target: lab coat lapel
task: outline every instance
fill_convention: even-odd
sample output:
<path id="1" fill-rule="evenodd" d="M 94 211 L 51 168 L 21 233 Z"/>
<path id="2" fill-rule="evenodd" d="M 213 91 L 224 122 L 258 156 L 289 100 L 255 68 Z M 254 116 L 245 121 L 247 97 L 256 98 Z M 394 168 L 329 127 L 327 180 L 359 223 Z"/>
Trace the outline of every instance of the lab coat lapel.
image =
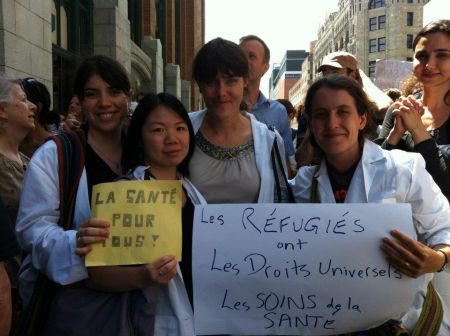
<path id="1" fill-rule="evenodd" d="M 382 152 L 382 150 L 379 146 L 368 140 L 366 140 L 364 144 L 363 154 L 352 181 L 347 197 L 346 202 L 350 203 L 362 203 L 377 202 L 380 195 L 379 194 L 380 184 L 384 184 L 388 179 L 386 179 L 386 159 Z M 364 189 L 360 187 L 364 185 Z"/>
<path id="2" fill-rule="evenodd" d="M 318 188 L 320 196 L 320 199 L 321 203 L 336 203 L 335 200 L 330 181 L 328 176 L 325 159 L 323 159 L 320 166 L 319 170 L 315 173 L 318 183 Z"/>

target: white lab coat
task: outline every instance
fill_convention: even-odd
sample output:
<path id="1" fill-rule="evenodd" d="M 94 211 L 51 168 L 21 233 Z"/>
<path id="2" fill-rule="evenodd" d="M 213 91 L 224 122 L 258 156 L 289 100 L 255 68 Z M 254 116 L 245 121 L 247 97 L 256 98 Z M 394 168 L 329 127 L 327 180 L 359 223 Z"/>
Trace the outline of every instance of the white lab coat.
<path id="1" fill-rule="evenodd" d="M 346 196 L 345 203 L 411 203 L 413 222 L 419 241 L 429 246 L 440 244 L 450 245 L 450 209 L 448 201 L 425 168 L 425 162 L 420 154 L 403 152 L 398 150 L 386 151 L 366 139 L 364 146 L 362 157 L 355 171 Z M 294 179 L 290 182 L 296 201 L 300 203 L 309 203 L 312 179 L 314 174 L 317 178 L 319 195 L 322 203 L 336 203 L 327 171 L 326 163 L 323 159 L 319 169 L 315 174 L 317 166 L 306 166 L 301 168 Z M 434 274 L 425 274 L 413 282 L 418 289 L 413 304 L 405 315 L 398 317 L 409 330 L 413 329 L 419 317 L 427 289 L 428 282 L 432 280 Z M 444 318 L 438 335 L 450 335 L 449 312 L 444 310 Z"/>
<path id="2" fill-rule="evenodd" d="M 346 196 L 345 203 L 411 203 L 413 221 L 419 241 L 429 246 L 440 244 L 450 245 L 450 209 L 448 201 L 425 169 L 425 162 L 420 154 L 403 152 L 398 150 L 388 151 L 382 150 L 378 145 L 366 140 L 364 146 L 362 157 L 355 171 Z M 310 203 L 310 193 L 313 175 L 317 177 L 319 194 L 322 203 L 336 203 L 327 171 L 326 163 L 323 159 L 320 167 L 315 174 L 317 166 L 306 166 L 301 168 L 295 178 L 290 182 L 296 201 L 300 203 Z M 398 317 L 409 330 L 413 329 L 420 314 L 427 289 L 428 282 L 432 280 L 434 274 L 427 274 L 414 281 L 418 289 L 413 305 L 404 316 Z M 444 311 L 444 316 L 439 335 L 450 335 L 449 323 L 450 319 L 448 311 Z"/>
<path id="3" fill-rule="evenodd" d="M 167 285 L 158 287 L 158 303 L 155 316 L 155 328 L 154 335 L 181 336 L 194 336 L 194 319 L 193 312 L 184 283 L 180 268 L 177 264 L 177 274 Z M 194 205 L 205 205 L 206 201 L 203 197 L 188 179 L 184 178 L 182 181 L 184 189 Z M 133 172 L 133 179 L 139 180 L 143 180 L 147 166 L 139 166 Z"/>

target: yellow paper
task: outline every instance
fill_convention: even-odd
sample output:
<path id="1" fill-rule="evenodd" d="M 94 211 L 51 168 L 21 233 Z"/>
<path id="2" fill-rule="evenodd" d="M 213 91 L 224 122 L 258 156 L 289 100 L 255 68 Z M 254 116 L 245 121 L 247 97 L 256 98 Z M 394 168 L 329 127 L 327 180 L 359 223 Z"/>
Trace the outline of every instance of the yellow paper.
<path id="1" fill-rule="evenodd" d="M 99 184 L 93 187 L 92 198 L 92 217 L 105 220 L 110 223 L 110 236 L 103 244 L 94 244 L 91 252 L 87 255 L 85 260 L 86 266 L 94 266 L 140 264 L 150 263 L 156 259 L 165 255 L 175 255 L 178 261 L 181 261 L 182 238 L 181 213 L 181 181 L 174 181 L 154 180 L 150 181 L 130 181 Z"/>

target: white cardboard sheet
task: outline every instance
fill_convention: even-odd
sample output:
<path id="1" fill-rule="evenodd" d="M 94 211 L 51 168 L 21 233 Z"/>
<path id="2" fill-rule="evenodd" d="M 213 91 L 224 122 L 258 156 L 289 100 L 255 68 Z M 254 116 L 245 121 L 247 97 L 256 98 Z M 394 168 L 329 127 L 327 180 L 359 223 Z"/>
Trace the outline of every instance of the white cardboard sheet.
<path id="1" fill-rule="evenodd" d="M 196 206 L 194 221 L 193 256 L 193 279 L 196 335 L 227 334 L 254 335 L 328 335 L 367 329 L 380 324 L 407 311 L 416 292 L 412 279 L 401 274 L 388 264 L 380 249 L 381 241 L 394 228 L 415 237 L 410 206 L 406 204 L 229 204 L 219 205 Z"/>

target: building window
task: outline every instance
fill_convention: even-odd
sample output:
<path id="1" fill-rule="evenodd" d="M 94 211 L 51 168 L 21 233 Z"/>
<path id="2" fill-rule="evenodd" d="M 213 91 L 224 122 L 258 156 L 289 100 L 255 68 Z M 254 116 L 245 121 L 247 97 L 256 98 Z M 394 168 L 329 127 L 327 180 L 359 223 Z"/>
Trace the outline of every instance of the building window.
<path id="1" fill-rule="evenodd" d="M 369 52 L 372 53 L 377 51 L 377 43 L 376 39 L 370 39 L 369 42 Z"/>
<path id="2" fill-rule="evenodd" d="M 407 47 L 408 49 L 412 49 L 413 47 L 413 35 L 411 34 L 407 34 Z"/>
<path id="3" fill-rule="evenodd" d="M 413 62 L 413 58 L 411 57 L 406 57 L 406 61 L 411 62 Z"/>
<path id="4" fill-rule="evenodd" d="M 140 0 L 136 0 L 138 1 L 128 1 L 128 18 L 130 22 L 130 36 L 133 41 L 139 46 L 141 46 L 142 33 L 142 29 L 141 24 L 142 26 L 141 17 L 141 10 L 142 6 Z"/>
<path id="5" fill-rule="evenodd" d="M 371 18 L 370 17 L 369 26 L 369 30 L 372 31 L 376 30 L 377 28 L 377 18 L 375 17 Z"/>
<path id="6" fill-rule="evenodd" d="M 373 9 L 378 8 L 385 7 L 385 0 L 371 0 L 369 3 L 369 9 Z"/>
<path id="7" fill-rule="evenodd" d="M 369 77 L 373 77 L 375 76 L 376 62 L 377 61 L 369 61 Z"/>
<path id="8" fill-rule="evenodd" d="M 53 0 L 51 5 L 52 17 L 52 39 L 53 91 L 53 108 L 57 111 L 66 111 L 67 104 L 73 93 L 73 84 L 76 68 L 81 59 L 93 53 L 93 0 L 81 0 L 77 1 L 63 0 Z"/>
<path id="9" fill-rule="evenodd" d="M 413 0 L 407 0 L 407 3 L 413 3 Z"/>
<path id="10" fill-rule="evenodd" d="M 380 15 L 382 16 L 378 16 L 378 29 L 385 29 L 386 23 L 386 16 L 384 15 Z"/>
<path id="11" fill-rule="evenodd" d="M 386 42 L 385 37 L 381 37 L 383 38 L 378 38 L 378 49 L 379 53 L 381 51 L 385 51 L 386 47 Z"/>
<path id="12" fill-rule="evenodd" d="M 412 12 L 407 12 L 407 18 L 406 22 L 407 26 L 413 26 L 413 21 L 414 13 Z"/>

